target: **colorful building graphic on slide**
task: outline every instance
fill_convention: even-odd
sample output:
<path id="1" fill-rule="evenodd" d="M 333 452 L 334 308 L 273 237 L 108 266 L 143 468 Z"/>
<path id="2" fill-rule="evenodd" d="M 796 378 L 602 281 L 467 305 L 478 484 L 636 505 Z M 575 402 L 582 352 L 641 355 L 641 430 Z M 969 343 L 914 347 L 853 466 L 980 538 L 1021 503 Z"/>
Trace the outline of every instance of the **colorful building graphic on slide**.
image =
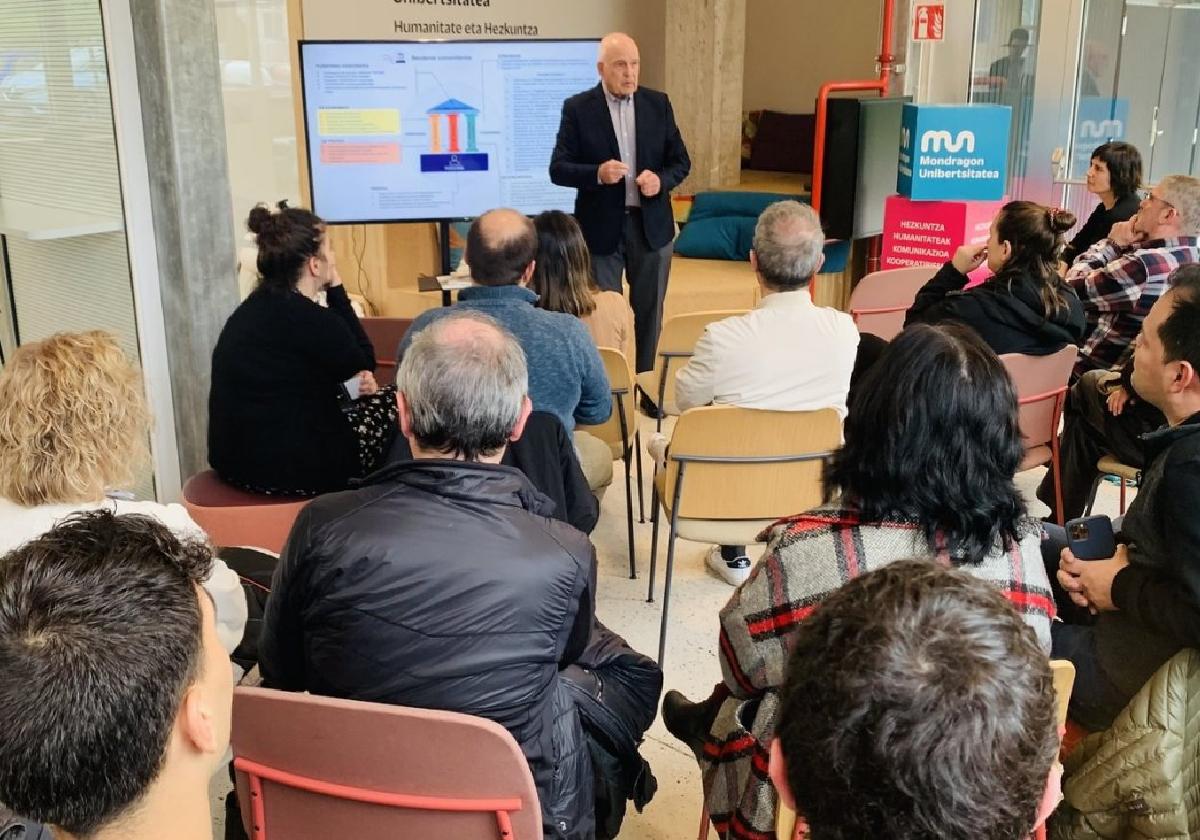
<path id="1" fill-rule="evenodd" d="M 476 120 L 480 110 L 452 97 L 427 110 L 429 121 L 429 152 L 420 154 L 421 172 L 432 172 L 486 171 L 488 167 L 488 155 L 479 151 L 476 142 Z M 460 134 L 465 120 L 465 149 L 461 144 Z M 444 123 L 445 134 L 441 131 Z"/>

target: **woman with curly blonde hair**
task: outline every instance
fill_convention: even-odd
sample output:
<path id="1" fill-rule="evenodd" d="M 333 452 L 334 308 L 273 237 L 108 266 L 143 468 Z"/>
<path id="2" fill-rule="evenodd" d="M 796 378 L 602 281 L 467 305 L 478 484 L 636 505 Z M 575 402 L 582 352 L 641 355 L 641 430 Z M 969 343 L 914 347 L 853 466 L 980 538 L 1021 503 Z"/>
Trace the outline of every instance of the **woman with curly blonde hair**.
<path id="1" fill-rule="evenodd" d="M 111 498 L 109 494 L 129 485 L 137 468 L 147 459 L 150 416 L 138 369 L 130 362 L 111 335 L 100 331 L 60 334 L 19 347 L 0 372 L 0 556 L 51 529 L 57 521 L 77 511 L 108 507 L 118 514 L 141 514 L 154 517 L 180 535 L 206 540 L 206 536 L 181 505 Z M 214 600 L 219 636 L 230 654 L 241 641 L 247 618 L 247 604 L 238 576 L 223 561 L 215 558 L 213 572 L 204 585 Z"/>

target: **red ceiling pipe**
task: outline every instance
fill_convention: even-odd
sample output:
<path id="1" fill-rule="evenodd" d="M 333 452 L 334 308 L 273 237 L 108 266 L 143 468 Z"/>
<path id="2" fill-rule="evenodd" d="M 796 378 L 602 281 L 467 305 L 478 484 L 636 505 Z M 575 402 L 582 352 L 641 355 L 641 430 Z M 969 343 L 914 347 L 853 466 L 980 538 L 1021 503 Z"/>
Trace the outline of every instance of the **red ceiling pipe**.
<path id="1" fill-rule="evenodd" d="M 830 82 L 821 86 L 817 99 L 814 132 L 814 155 L 811 194 L 811 206 L 819 212 L 821 207 L 825 137 L 827 122 L 828 99 L 831 93 L 842 91 L 878 91 L 880 97 L 888 95 L 891 70 L 895 62 L 895 56 L 891 53 L 894 19 L 894 0 L 883 0 L 880 52 L 876 60 L 879 66 L 879 77 L 873 80 Z"/>

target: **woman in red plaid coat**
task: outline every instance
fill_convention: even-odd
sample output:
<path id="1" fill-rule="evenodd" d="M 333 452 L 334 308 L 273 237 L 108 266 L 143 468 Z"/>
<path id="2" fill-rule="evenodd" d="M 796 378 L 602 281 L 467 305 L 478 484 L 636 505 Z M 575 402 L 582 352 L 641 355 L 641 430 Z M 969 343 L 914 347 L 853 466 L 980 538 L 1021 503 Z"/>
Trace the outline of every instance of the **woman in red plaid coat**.
<path id="1" fill-rule="evenodd" d="M 691 745 L 700 758 L 707 809 L 720 836 L 739 840 L 774 840 L 776 796 L 768 778 L 768 753 L 793 629 L 830 593 L 855 576 L 904 558 L 926 556 L 962 568 L 1000 588 L 1049 652 L 1054 603 L 1040 552 L 1041 526 L 1029 517 L 1012 477 L 1023 455 L 1014 389 L 1001 362 L 972 331 L 959 325 L 915 326 L 899 335 L 855 390 L 845 428 L 845 444 L 826 467 L 826 506 L 777 522 L 759 537 L 769 542 L 762 558 L 722 611 L 719 644 L 723 681 L 707 701 L 692 704 L 676 692 L 667 693 L 663 716 L 669 730 Z"/>

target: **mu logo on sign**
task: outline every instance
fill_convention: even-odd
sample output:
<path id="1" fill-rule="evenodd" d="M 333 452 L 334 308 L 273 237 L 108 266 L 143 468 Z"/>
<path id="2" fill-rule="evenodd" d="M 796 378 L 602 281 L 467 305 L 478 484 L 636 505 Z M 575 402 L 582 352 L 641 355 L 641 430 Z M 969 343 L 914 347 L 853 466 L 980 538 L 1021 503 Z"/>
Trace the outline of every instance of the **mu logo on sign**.
<path id="1" fill-rule="evenodd" d="M 1093 120 L 1084 120 L 1080 122 L 1079 133 L 1082 139 L 1120 138 L 1124 133 L 1124 126 L 1122 121 L 1118 119 L 1108 119 L 1099 121 Z"/>
<path id="2" fill-rule="evenodd" d="M 948 130 L 930 130 L 923 133 L 921 137 L 921 151 L 939 153 L 944 151 L 956 153 L 964 150 L 969 153 L 974 153 L 976 141 L 974 132 L 967 130 L 960 130 L 955 137 Z"/>

